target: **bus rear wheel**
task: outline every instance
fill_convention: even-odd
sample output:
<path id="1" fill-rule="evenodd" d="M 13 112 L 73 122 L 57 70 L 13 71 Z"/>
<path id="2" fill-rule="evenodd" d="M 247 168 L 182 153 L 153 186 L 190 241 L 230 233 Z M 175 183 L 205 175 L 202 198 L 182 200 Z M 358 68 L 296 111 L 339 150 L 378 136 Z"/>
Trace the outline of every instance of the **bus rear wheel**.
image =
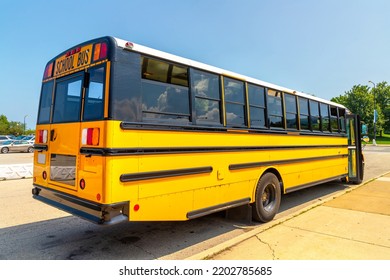
<path id="1" fill-rule="evenodd" d="M 280 206 L 281 198 L 281 192 L 280 183 L 277 177 L 272 173 L 267 173 L 261 177 L 257 185 L 255 196 L 255 202 L 252 208 L 253 213 L 253 219 L 259 222 L 269 222 L 274 218 L 278 211 Z"/>

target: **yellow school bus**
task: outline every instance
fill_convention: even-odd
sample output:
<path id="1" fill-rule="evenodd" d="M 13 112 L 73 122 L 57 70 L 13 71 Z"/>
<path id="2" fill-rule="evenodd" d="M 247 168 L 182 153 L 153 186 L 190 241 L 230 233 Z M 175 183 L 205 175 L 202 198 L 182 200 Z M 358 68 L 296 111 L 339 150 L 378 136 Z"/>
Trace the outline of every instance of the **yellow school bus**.
<path id="1" fill-rule="evenodd" d="M 300 189 L 339 179 L 360 183 L 363 177 L 363 157 L 361 151 L 359 117 L 351 114 L 344 106 L 289 89 L 112 37 L 102 37 L 73 47 L 49 61 L 44 71 L 37 122 L 34 149 L 33 197 L 45 203 L 99 224 L 111 224 L 122 221 L 152 221 L 185 220 L 240 206 L 250 208 L 254 220 L 264 222 L 272 220 L 278 211 L 282 195 Z"/>

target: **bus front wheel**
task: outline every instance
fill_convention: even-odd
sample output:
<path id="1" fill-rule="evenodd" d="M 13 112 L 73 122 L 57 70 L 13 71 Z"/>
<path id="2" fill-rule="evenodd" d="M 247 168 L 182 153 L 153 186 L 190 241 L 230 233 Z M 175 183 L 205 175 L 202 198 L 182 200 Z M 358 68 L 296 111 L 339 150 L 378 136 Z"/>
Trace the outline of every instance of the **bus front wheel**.
<path id="1" fill-rule="evenodd" d="M 261 177 L 257 185 L 255 196 L 255 202 L 252 208 L 253 210 L 253 219 L 259 222 L 268 222 L 272 220 L 278 212 L 281 200 L 281 192 L 280 183 L 277 177 L 272 173 L 267 173 Z"/>

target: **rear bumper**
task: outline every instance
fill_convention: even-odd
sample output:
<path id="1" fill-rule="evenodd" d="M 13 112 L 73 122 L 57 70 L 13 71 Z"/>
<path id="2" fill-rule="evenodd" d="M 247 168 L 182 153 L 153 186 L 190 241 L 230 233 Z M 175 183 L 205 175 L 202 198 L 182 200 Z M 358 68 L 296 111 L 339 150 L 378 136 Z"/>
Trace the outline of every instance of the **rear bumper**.
<path id="1" fill-rule="evenodd" d="M 124 202 L 112 204 L 100 204 L 89 201 L 64 193 L 56 191 L 34 184 L 34 188 L 32 190 L 33 198 L 52 206 L 76 216 L 78 216 L 94 223 L 102 225 L 109 225 L 119 223 L 124 221 L 128 221 L 129 206 L 129 202 Z"/>

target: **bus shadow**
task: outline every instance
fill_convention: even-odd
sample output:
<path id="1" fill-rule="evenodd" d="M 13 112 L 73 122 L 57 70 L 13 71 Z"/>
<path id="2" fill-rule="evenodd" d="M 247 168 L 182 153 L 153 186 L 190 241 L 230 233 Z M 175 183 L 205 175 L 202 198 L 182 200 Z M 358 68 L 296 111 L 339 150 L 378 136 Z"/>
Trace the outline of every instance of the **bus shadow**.
<path id="1" fill-rule="evenodd" d="M 280 208 L 279 213 L 286 213 L 295 211 L 298 207 L 303 208 L 310 205 L 329 198 L 335 195 L 339 192 L 350 188 L 350 185 L 344 183 L 339 180 L 334 181 L 304 189 L 287 194 L 282 196 L 282 199 Z"/>
<path id="2" fill-rule="evenodd" d="M 99 226 L 72 216 L 16 226 L 0 229 L 0 259 L 7 260 L 65 260 L 69 259 L 80 260 L 144 260 L 167 259 L 183 259 L 225 241 L 217 240 L 222 236 L 238 235 L 242 233 L 242 229 L 216 215 L 212 215 L 192 220 L 181 222 L 130 222 L 107 226 Z"/>
<path id="3" fill-rule="evenodd" d="M 65 260 L 69 259 L 80 260 L 124 260 L 184 259 L 190 256 L 201 252 L 252 229 L 264 225 L 259 223 L 251 222 L 246 223 L 225 218 L 224 213 L 220 212 L 215 214 L 183 222 L 129 222 L 108 226 L 101 226 L 93 224 L 77 217 L 72 216 L 31 223 L 0 229 L 0 259 L 25 260 L 47 260 L 56 259 Z M 340 191 L 350 188 L 347 184 L 337 181 L 294 192 L 283 196 L 279 213 L 275 218 L 275 220 L 304 208 L 319 201 L 333 196 Z"/>

